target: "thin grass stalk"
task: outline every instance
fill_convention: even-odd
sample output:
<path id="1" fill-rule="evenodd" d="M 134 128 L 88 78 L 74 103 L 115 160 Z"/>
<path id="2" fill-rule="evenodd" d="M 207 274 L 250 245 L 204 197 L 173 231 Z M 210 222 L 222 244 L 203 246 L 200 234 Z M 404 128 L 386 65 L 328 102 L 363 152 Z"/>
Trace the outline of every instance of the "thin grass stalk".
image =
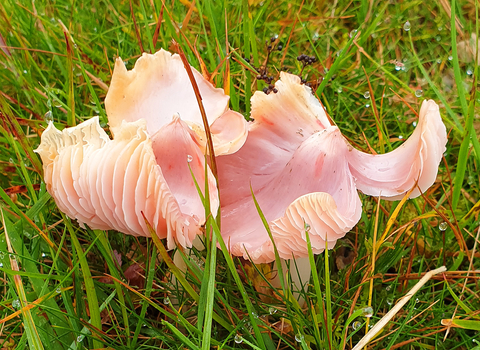
<path id="1" fill-rule="evenodd" d="M 27 299 L 23 285 L 20 275 L 16 274 L 13 277 L 13 279 L 19 300 L 20 305 L 23 316 L 23 325 L 24 325 L 30 349 L 43 350 L 44 348 L 43 344 L 38 333 L 36 326 L 29 308 L 28 309 Z M 3 211 L 3 206 L 0 206 L 0 211 L 2 218 L 2 222 L 4 230 L 6 242 L 9 254 L 10 264 L 13 271 L 19 271 L 19 267 L 15 256 L 12 257 L 14 254 L 8 233 Z"/>
<path id="2" fill-rule="evenodd" d="M 73 58 L 73 50 L 70 43 L 67 32 L 64 30 L 64 35 L 66 44 L 67 56 L 68 88 L 68 102 L 69 110 L 67 116 L 67 125 L 71 127 L 76 126 L 75 113 L 75 95 L 74 91 Z"/>
<path id="3" fill-rule="evenodd" d="M 317 303 L 321 304 L 321 311 L 320 309 L 321 318 L 325 327 L 329 327 L 327 325 L 328 322 L 325 317 L 326 313 L 325 307 L 325 303 L 322 295 L 320 282 L 318 277 L 318 273 L 317 269 L 314 255 L 312 250 L 311 241 L 309 236 L 309 232 L 305 226 L 305 232 L 307 244 L 308 254 L 310 264 L 312 271 L 312 277 L 314 285 L 315 294 L 316 294 Z M 319 323 L 315 323 L 315 331 L 318 335 L 319 339 L 322 343 L 317 345 L 324 347 L 325 345 L 323 339 L 321 339 L 318 324 Z M 332 345 L 331 342 L 332 337 L 327 340 L 330 349 Z M 327 328 L 327 337 L 331 336 L 330 335 Z"/>
<path id="4" fill-rule="evenodd" d="M 88 306 L 92 326 L 98 329 L 102 329 L 102 325 L 99 308 L 98 298 L 88 262 L 86 258 L 86 253 L 84 253 L 69 219 L 62 213 L 63 218 L 75 249 L 81 266 L 86 295 L 87 296 Z M 103 347 L 103 343 L 95 336 L 92 343 L 94 348 L 98 348 Z"/>

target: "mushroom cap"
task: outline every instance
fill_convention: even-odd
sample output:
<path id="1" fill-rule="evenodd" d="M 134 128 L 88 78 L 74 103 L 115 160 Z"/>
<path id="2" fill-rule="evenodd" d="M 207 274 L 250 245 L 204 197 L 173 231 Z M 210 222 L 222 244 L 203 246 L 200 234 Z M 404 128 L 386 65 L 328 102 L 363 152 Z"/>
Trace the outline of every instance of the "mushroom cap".
<path id="1" fill-rule="evenodd" d="M 206 138 L 201 114 L 193 88 L 180 56 L 161 49 L 153 55 L 145 53 L 137 60 L 133 69 L 127 70 L 124 63 L 119 57 L 116 61 L 110 87 L 105 100 L 105 106 L 111 130 L 115 134 L 122 121 L 133 121 L 145 118 L 149 135 L 154 139 L 156 133 L 176 115 L 186 122 L 197 134 L 199 145 L 205 147 Z M 229 96 L 225 95 L 223 89 L 216 88 L 192 67 L 192 71 L 200 92 L 208 121 L 211 126 L 216 154 L 225 154 L 237 151 L 245 141 L 247 133 L 247 123 L 241 114 L 232 111 L 228 109 Z M 222 131 L 227 124 L 231 124 L 227 132 Z"/>
<path id="2" fill-rule="evenodd" d="M 280 79 L 275 85 L 279 93 L 267 95 L 257 91 L 252 98 L 252 117 L 255 121 L 250 124 L 248 138 L 244 145 L 238 152 L 217 158 L 222 216 L 222 234 L 232 254 L 239 255 L 258 263 L 274 261 L 273 245 L 258 214 L 251 195 L 252 190 L 271 230 L 272 236 L 281 258 L 286 259 L 306 257 L 308 253 L 305 231 L 307 227 L 313 253 L 321 253 L 326 247 L 333 248 L 337 240 L 342 237 L 357 223 L 361 216 L 361 202 L 357 192 L 357 188 L 368 194 L 380 194 L 388 199 L 397 199 L 414 186 L 417 180 L 421 192 L 429 187 L 435 179 L 446 142 L 446 133 L 436 104 L 432 101 L 424 102 L 417 128 L 409 140 L 395 151 L 382 155 L 369 155 L 354 149 L 342 135 L 336 126 L 331 125 L 320 102 L 312 95 L 311 89 L 300 83 L 300 77 L 281 72 Z M 421 194 L 417 190 L 412 196 Z"/>
<path id="3" fill-rule="evenodd" d="M 163 144 L 159 142 L 154 146 L 147 132 L 145 121 L 123 122 L 117 128 L 114 140 L 111 140 L 99 124 L 98 116 L 73 127 L 60 131 L 50 122 L 41 139 L 41 143 L 37 151 L 43 160 L 44 178 L 48 190 L 61 210 L 82 225 L 86 224 L 93 229 L 114 230 L 137 236 L 150 236 L 149 231 L 144 220 L 143 215 L 161 238 L 167 238 L 167 246 L 171 249 L 177 243 L 185 247 L 191 247 L 193 239 L 200 233 L 200 227 L 205 221 L 205 211 L 191 177 L 187 180 L 182 173 L 189 172 L 189 166 L 200 184 L 205 183 L 205 170 L 204 156 L 190 135 L 191 130 L 176 117 L 162 130 L 170 138 Z M 210 191 L 211 208 L 218 208 L 218 198 L 215 191 Z M 186 152 L 192 156 L 189 164 L 186 157 L 180 159 L 175 157 Z M 209 185 L 215 188 L 215 181 L 210 171 L 208 175 Z M 180 163 L 180 167 L 168 167 L 171 162 Z M 167 143 L 171 154 L 165 154 Z M 160 166 L 153 149 L 161 160 Z"/>

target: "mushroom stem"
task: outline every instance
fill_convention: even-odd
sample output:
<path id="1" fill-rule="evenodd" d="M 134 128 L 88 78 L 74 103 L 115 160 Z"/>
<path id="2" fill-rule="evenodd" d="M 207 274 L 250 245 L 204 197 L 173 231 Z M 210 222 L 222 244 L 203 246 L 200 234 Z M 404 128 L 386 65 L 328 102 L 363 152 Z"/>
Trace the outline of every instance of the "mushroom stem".
<path id="1" fill-rule="evenodd" d="M 298 301 L 301 306 L 305 303 L 305 299 L 303 297 L 301 293 L 303 289 L 308 283 L 310 279 L 311 275 L 311 268 L 309 258 L 305 257 L 306 258 L 301 258 L 291 259 L 287 260 L 281 259 L 282 270 L 284 273 L 285 280 L 291 281 L 291 283 L 285 287 L 287 288 L 291 285 L 293 285 L 292 293 Z M 281 287 L 278 273 L 275 278 L 273 278 L 271 282 L 274 287 L 279 288 Z M 273 270 L 277 270 L 276 262 L 274 262 Z"/>
<path id="2" fill-rule="evenodd" d="M 176 267 L 185 275 L 187 271 L 187 265 L 179 250 L 183 248 L 178 247 L 173 257 L 173 261 Z M 200 236 L 197 235 L 192 243 L 195 248 L 199 251 L 203 251 L 205 248 L 201 239 Z M 170 297 L 170 301 L 173 306 L 178 309 L 179 305 L 178 298 L 174 297 Z M 192 248 L 184 248 L 183 251 L 187 259 L 191 259 L 191 252 Z M 175 286 L 177 279 L 172 273 L 171 282 Z"/>

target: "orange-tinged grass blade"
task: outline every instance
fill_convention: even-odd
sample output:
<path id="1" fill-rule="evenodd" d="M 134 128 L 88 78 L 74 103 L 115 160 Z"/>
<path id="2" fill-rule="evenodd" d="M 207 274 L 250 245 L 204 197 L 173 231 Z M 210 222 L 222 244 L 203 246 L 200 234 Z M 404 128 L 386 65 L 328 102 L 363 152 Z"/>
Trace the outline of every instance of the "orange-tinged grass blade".
<path id="1" fill-rule="evenodd" d="M 202 98 L 191 68 L 185 55 L 179 44 L 173 40 L 173 44 L 180 56 L 190 80 L 192 87 L 194 91 L 201 114 L 207 139 L 207 145 L 208 153 L 210 157 L 210 165 L 213 175 L 218 182 L 218 177 L 213 142 L 208 121 L 205 110 L 203 105 Z"/>
<path id="2" fill-rule="evenodd" d="M 31 349 L 44 349 L 44 348 L 38 333 L 31 313 L 28 307 L 26 295 L 20 275 L 14 275 L 13 277 L 15 286 L 20 302 L 21 308 L 22 309 L 18 311 L 23 315 L 23 323 L 26 332 L 29 345 Z M 9 258 L 12 270 L 19 271 L 18 264 L 16 258 L 11 256 L 14 253 L 9 237 L 5 221 L 2 207 L 0 207 L 0 211 L 2 219 L 7 246 L 9 254 Z"/>
<path id="3" fill-rule="evenodd" d="M 69 36 L 67 31 L 64 31 L 65 41 L 66 41 L 67 59 L 68 81 L 68 103 L 70 110 L 67 116 L 67 125 L 71 127 L 76 125 L 75 116 L 75 101 L 74 88 L 73 65 L 73 50 L 71 44 L 69 40 Z"/>
<path id="4" fill-rule="evenodd" d="M 397 206 L 387 222 L 387 224 L 383 234 L 382 235 L 376 245 L 374 243 L 374 251 L 378 251 L 378 250 L 383 243 L 390 229 L 396 220 L 403 206 L 409 198 L 410 195 L 416 187 L 417 186 L 414 186 L 408 191 Z"/>
<path id="5" fill-rule="evenodd" d="M 5 323 L 19 315 L 38 306 L 44 301 L 54 296 L 57 292 L 52 292 L 49 294 L 47 294 L 26 305 L 19 310 L 9 315 L 2 319 L 0 319 L 0 325 Z M 61 288 L 61 291 L 66 291 L 74 288 L 72 287 L 68 287 L 66 288 Z"/>
<path id="6" fill-rule="evenodd" d="M 42 174 L 42 165 L 37 155 L 33 151 L 28 139 L 20 125 L 14 116 L 10 108 L 3 95 L 0 95 L 0 116 L 4 123 L 6 130 L 4 131 L 9 131 L 18 141 L 21 145 L 26 155 L 29 159 L 33 166 L 35 170 L 38 174 Z"/>

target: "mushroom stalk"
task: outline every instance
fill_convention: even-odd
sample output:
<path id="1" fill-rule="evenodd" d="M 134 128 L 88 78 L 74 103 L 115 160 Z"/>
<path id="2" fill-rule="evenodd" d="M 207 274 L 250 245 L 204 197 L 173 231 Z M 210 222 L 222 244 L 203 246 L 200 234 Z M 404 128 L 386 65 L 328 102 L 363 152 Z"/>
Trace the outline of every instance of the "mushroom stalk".
<path id="1" fill-rule="evenodd" d="M 291 292 L 298 301 L 301 307 L 304 304 L 305 300 L 302 295 L 302 290 L 304 290 L 310 279 L 311 275 L 311 267 L 308 257 L 303 258 L 299 258 L 286 260 L 284 259 L 280 259 L 283 273 L 284 271 L 284 280 L 290 284 L 285 287 L 288 288 L 293 285 Z M 270 283 L 276 288 L 281 288 L 279 274 L 277 274 Z M 278 270 L 275 260 L 273 267 L 273 271 Z"/>

